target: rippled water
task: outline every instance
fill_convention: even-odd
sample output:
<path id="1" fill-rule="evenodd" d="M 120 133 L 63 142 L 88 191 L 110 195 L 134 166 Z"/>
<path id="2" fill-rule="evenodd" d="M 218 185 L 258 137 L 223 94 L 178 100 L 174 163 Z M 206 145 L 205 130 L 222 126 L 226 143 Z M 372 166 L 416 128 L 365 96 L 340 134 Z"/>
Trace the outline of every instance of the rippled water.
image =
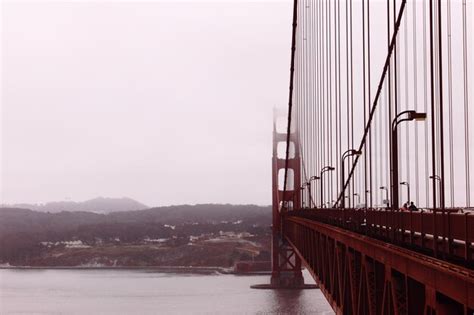
<path id="1" fill-rule="evenodd" d="M 250 289 L 249 285 L 269 282 L 269 276 L 200 275 L 160 273 L 149 271 L 113 270 L 17 270 L 5 269 L 0 271 L 0 314 L 333 314 L 330 307 L 319 290 L 292 291 L 288 290 L 260 290 Z M 307 273 L 306 280 L 311 280 Z"/>

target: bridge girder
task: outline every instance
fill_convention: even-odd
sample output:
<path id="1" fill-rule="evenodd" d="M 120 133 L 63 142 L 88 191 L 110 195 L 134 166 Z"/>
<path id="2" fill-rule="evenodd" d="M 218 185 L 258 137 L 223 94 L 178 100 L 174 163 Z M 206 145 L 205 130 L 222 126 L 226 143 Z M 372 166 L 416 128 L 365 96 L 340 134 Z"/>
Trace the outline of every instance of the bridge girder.
<path id="1" fill-rule="evenodd" d="M 455 314 L 472 315 L 474 311 L 474 271 L 362 235 L 340 228 L 308 219 L 288 216 L 284 218 L 283 228 L 286 238 L 319 285 L 322 291 L 337 314 L 438 314 Z"/>

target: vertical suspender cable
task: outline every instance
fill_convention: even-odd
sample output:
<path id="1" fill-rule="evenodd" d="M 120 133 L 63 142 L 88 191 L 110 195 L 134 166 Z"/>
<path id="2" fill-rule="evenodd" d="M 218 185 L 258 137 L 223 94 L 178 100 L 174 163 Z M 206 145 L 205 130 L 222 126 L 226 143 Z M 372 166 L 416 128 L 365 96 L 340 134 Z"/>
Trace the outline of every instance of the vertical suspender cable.
<path id="1" fill-rule="evenodd" d="M 319 160 L 319 164 L 318 171 L 323 168 L 324 163 L 325 149 L 323 140 L 324 140 L 323 136 L 324 128 L 323 122 L 324 106 L 324 69 L 324 39 L 323 8 L 323 1 L 319 1 L 319 16 L 318 20 L 319 24 L 319 32 L 318 30 L 319 38 L 319 69 L 318 73 L 319 77 L 319 88 L 320 86 L 319 95 L 320 100 L 319 105 L 319 141 L 320 145 Z M 321 199 L 319 205 L 321 205 L 323 201 Z"/>
<path id="2" fill-rule="evenodd" d="M 405 110 L 411 109 L 413 105 L 409 104 L 408 80 L 408 73 L 409 75 L 408 66 L 408 19 L 407 16 L 404 20 L 404 82 Z M 410 123 L 405 127 L 406 143 L 405 155 L 406 171 L 405 169 L 406 175 L 406 181 L 411 182 L 410 173 L 411 173 L 410 164 Z M 410 202 L 408 195 L 406 201 Z M 396 183 L 397 185 L 400 183 Z"/>
<path id="3" fill-rule="evenodd" d="M 452 91 L 452 50 L 451 17 L 451 0 L 447 0 L 447 36 L 448 52 L 448 84 L 449 118 L 449 157 L 450 165 L 449 163 L 450 171 L 449 183 L 450 191 L 450 206 L 454 207 L 455 200 L 454 191 L 455 186 L 454 175 L 454 157 L 453 134 L 453 106 L 452 102 L 453 98 Z"/>
<path id="4" fill-rule="evenodd" d="M 436 143 L 435 130 L 436 124 L 435 109 L 435 102 L 434 98 L 435 94 L 434 79 L 434 58 L 433 54 L 434 52 L 433 45 L 434 47 L 433 28 L 433 0 L 429 0 L 429 17 L 430 39 L 430 77 L 431 95 L 430 99 L 431 103 L 431 137 L 432 147 L 431 145 L 432 172 L 433 202 L 433 210 L 436 214 L 437 203 L 436 202 L 437 193 L 436 195 L 436 179 L 434 175 L 436 174 L 436 156 L 435 151 Z"/>
<path id="5" fill-rule="evenodd" d="M 317 144 L 316 161 L 316 173 L 320 169 L 321 161 L 321 154 L 322 148 L 320 140 L 320 127 L 321 129 L 320 120 L 321 97 L 320 88 L 320 70 L 321 72 L 320 61 L 321 56 L 320 45 L 320 1 L 318 1 L 315 10 L 316 8 L 316 52 L 317 56 L 316 65 L 317 65 L 316 70 L 316 90 L 317 94 L 316 115 L 317 133 L 315 136 L 315 140 Z M 316 191 L 315 198 L 317 201 L 319 195 Z M 319 207 L 320 202 L 316 202 L 316 205 Z"/>
<path id="6" fill-rule="evenodd" d="M 342 154 L 342 105 L 341 92 L 342 88 L 341 83 L 341 5 L 341 1 L 337 1 L 337 44 L 337 52 L 338 74 L 338 94 L 339 102 L 338 100 L 339 116 L 338 120 L 339 124 L 339 153 L 337 156 L 338 159 Z M 342 170 L 339 171 L 342 172 Z M 338 178 L 340 177 L 335 177 Z"/>
<path id="7" fill-rule="evenodd" d="M 333 94 L 332 89 L 333 91 L 332 80 L 332 54 L 333 56 L 332 47 L 332 42 L 331 38 L 332 34 L 331 19 L 331 5 L 332 1 L 330 0 L 328 8 L 328 24 L 329 60 L 328 64 L 329 70 L 329 76 L 328 80 L 329 84 L 329 91 L 328 114 L 329 127 L 328 134 L 328 141 L 329 149 L 328 147 L 329 159 L 329 165 L 333 167 L 333 126 L 332 122 L 333 118 L 333 110 L 332 112 L 333 104 L 333 97 L 332 99 Z M 328 190 L 328 199 L 329 203 L 332 199 L 333 185 L 333 176 L 329 175 L 327 181 L 329 185 Z"/>
<path id="8" fill-rule="evenodd" d="M 443 67 L 442 60 L 443 62 L 442 53 L 442 23 L 441 4 L 441 0 L 438 0 L 438 42 L 439 60 L 438 58 L 439 66 L 439 78 L 438 82 L 439 86 L 439 120 L 440 136 L 439 134 L 440 142 L 440 165 L 441 171 L 440 178 L 440 200 L 441 208 L 444 212 L 445 208 L 445 177 L 444 154 L 444 124 L 443 93 Z"/>
<path id="9" fill-rule="evenodd" d="M 351 133 L 351 144 L 350 148 L 352 149 L 354 146 L 354 131 L 353 133 L 354 125 L 354 118 L 353 114 L 354 110 L 353 85 L 353 24 L 352 17 L 353 13 L 352 6 L 352 0 L 350 0 L 350 56 L 350 67 L 351 69 L 350 82 L 351 90 L 350 88 L 351 100 L 350 104 L 351 114 L 351 129 L 350 127 Z M 354 189 L 354 178 L 352 178 L 351 189 L 349 192 L 349 200 L 351 200 L 350 204 L 354 205 L 353 195 Z M 350 157 L 352 163 L 354 163 L 353 156 Z"/>
<path id="10" fill-rule="evenodd" d="M 371 42 L 370 37 L 370 1 L 368 0 L 367 3 L 367 47 L 368 53 L 367 51 L 368 57 L 368 105 L 370 110 L 371 94 L 371 51 L 370 46 Z M 370 205 L 371 209 L 373 206 L 373 199 L 372 166 L 372 133 L 373 132 L 369 131 L 369 194 L 369 203 L 366 207 Z M 376 169 L 375 172 L 376 174 Z"/>
<path id="11" fill-rule="evenodd" d="M 413 0 L 413 27 L 412 31 L 413 41 L 413 91 L 414 109 L 418 112 L 418 78 L 417 74 L 418 70 L 418 66 L 417 39 L 417 9 L 416 11 L 417 2 Z M 419 179 L 420 175 L 419 170 L 419 133 L 418 124 L 415 124 L 415 142 L 414 146 L 415 152 L 415 185 L 416 189 L 415 194 L 415 202 L 418 206 L 419 202 L 419 183 L 420 185 Z"/>
<path id="12" fill-rule="evenodd" d="M 339 116 L 336 120 L 339 122 L 338 129 L 338 133 L 339 137 L 338 142 L 338 152 L 340 152 L 336 154 L 336 161 L 342 154 L 342 112 L 341 89 L 342 91 L 341 82 L 341 5 L 341 1 L 337 1 L 337 51 L 338 77 L 337 75 L 338 81 L 338 105 Z M 336 178 L 339 178 L 339 175 L 342 170 L 339 170 Z"/>
<path id="13" fill-rule="evenodd" d="M 398 79 L 399 81 L 398 73 L 399 69 L 398 64 L 398 57 L 397 59 L 398 53 L 398 36 L 395 41 L 394 54 L 394 115 L 396 116 L 398 113 Z M 396 7 L 397 1 L 393 0 L 393 22 L 395 25 L 396 17 Z M 397 159 L 400 160 L 400 158 L 401 150 L 398 150 L 398 155 Z M 393 199 L 392 201 L 392 205 L 394 203 Z M 398 185 L 398 182 L 394 184 Z M 391 123 L 390 121 L 390 125 L 391 127 Z M 399 133 L 399 131 L 396 132 Z M 391 188 L 394 189 L 394 187 Z"/>
<path id="14" fill-rule="evenodd" d="M 365 31 L 366 33 L 365 24 L 365 0 L 362 0 L 362 51 L 363 63 L 362 61 L 363 68 L 362 75 L 363 99 L 362 103 L 363 107 L 363 113 L 364 117 L 363 121 L 365 126 L 367 122 L 366 89 L 366 46 Z M 368 187 L 367 186 L 368 181 L 367 176 L 367 148 L 368 147 L 364 146 L 364 176 L 362 177 L 364 182 L 363 189 L 363 193 L 366 204 L 367 197 L 367 193 L 366 192 Z M 358 193 L 362 195 L 362 190 Z"/>
<path id="15" fill-rule="evenodd" d="M 391 191 L 392 189 L 391 185 L 392 179 L 392 171 L 391 173 L 393 163 L 392 159 L 392 155 L 390 153 L 390 149 L 392 145 L 392 139 L 391 132 L 390 128 L 392 120 L 392 73 L 391 68 L 392 62 L 390 59 L 388 70 L 388 128 L 388 134 L 389 144 L 387 147 L 387 154 L 389 161 L 390 168 L 389 173 L 387 186 L 386 186 L 389 191 L 388 195 L 390 196 L 392 195 Z M 390 49 L 390 0 L 387 0 L 387 46 L 388 52 Z"/>
<path id="16" fill-rule="evenodd" d="M 427 61 L 428 57 L 427 52 L 427 33 L 426 29 L 427 23 L 427 19 L 426 17 L 427 13 L 426 6 L 428 3 L 426 0 L 423 4 L 423 57 L 424 91 L 424 112 L 427 113 L 428 111 L 428 68 Z M 425 183 L 425 207 L 429 207 L 429 189 L 430 185 L 429 180 L 429 155 L 428 151 L 429 145 L 428 124 L 424 124 L 424 141 L 425 147 L 424 153 L 425 177 L 424 175 Z M 430 118 L 428 116 L 428 121 Z"/>
<path id="17" fill-rule="evenodd" d="M 469 127 L 469 102 L 468 95 L 469 97 L 468 72 L 468 53 L 467 49 L 468 45 L 467 40 L 467 31 L 466 0 L 462 0 L 462 8 L 463 48 L 463 72 L 464 94 L 464 126 L 465 138 L 464 136 L 465 143 L 464 150 L 465 148 L 465 153 L 466 189 L 466 206 L 470 208 L 470 150 Z"/>
<path id="18" fill-rule="evenodd" d="M 348 2 L 350 1 L 346 1 L 345 12 L 346 17 L 345 18 L 346 23 L 345 24 L 346 50 L 346 129 L 347 139 L 346 137 L 347 145 L 346 150 L 350 150 L 350 122 L 349 118 L 350 106 L 350 102 L 349 95 L 350 97 L 349 80 L 349 42 L 348 38 L 349 30 L 348 25 L 349 27 L 348 18 Z M 350 201 L 350 197 L 349 200 L 349 209 L 351 206 Z M 343 196 L 344 199 L 347 196 Z M 344 170 L 345 173 L 349 173 L 347 172 Z M 347 168 L 349 167 L 347 164 Z"/>
<path id="19" fill-rule="evenodd" d="M 335 177 L 333 180 L 333 192 L 331 196 L 331 206 L 333 204 L 332 200 L 334 200 L 338 193 L 339 187 L 340 169 L 338 166 L 338 160 L 340 155 L 339 144 L 340 132 L 339 134 L 340 118 L 339 119 L 340 111 L 340 96 L 339 92 L 340 86 L 340 80 L 339 47 L 338 38 L 339 34 L 338 15 L 339 0 L 335 0 L 333 9 L 334 11 L 334 62 L 335 66 L 334 83 L 335 114 L 334 118 L 335 126 L 335 131 L 334 135 L 335 147 L 333 158 L 333 166 L 336 168 Z"/>
<path id="20" fill-rule="evenodd" d="M 325 16 L 326 28 L 326 65 L 326 75 L 325 79 L 326 85 L 326 90 L 325 113 L 325 140 L 326 160 L 325 165 L 328 165 L 330 162 L 330 154 L 329 127 L 330 121 L 329 117 L 330 107 L 330 83 L 331 83 L 329 79 L 330 73 L 330 30 L 329 25 L 330 27 L 329 16 L 330 18 L 329 9 L 331 0 L 326 0 L 326 12 Z M 329 188 L 326 193 L 329 194 Z M 326 181 L 327 184 L 330 181 Z M 325 198 L 326 200 L 327 196 L 326 194 Z"/>

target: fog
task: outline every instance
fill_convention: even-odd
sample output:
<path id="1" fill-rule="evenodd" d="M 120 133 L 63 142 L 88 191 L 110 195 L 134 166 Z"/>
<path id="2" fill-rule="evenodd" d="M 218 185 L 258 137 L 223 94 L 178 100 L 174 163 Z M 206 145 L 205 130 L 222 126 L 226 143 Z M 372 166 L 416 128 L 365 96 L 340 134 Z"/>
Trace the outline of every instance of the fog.
<path id="1" fill-rule="evenodd" d="M 62 1 L 45 2 L 41 1 L 19 2 L 2 2 L 1 71 L 1 203 L 40 202 L 55 200 L 82 200 L 99 196 L 119 197 L 128 196 L 150 205 L 215 202 L 269 204 L 271 200 L 271 179 L 272 111 L 274 107 L 285 107 L 287 102 L 291 32 L 291 1 L 275 2 L 271 1 L 167 2 L 158 1 L 132 2 L 103 1 L 97 2 Z"/>
<path id="2" fill-rule="evenodd" d="M 290 57 L 292 0 L 154 1 L 131 2 L 111 0 L 93 1 L 29 1 L 3 1 L 1 8 L 1 138 L 0 203 L 43 202 L 54 200 L 83 200 L 99 196 L 114 197 L 128 196 L 151 206 L 190 203 L 242 203 L 271 204 L 271 157 L 273 109 L 287 107 Z M 453 156 L 446 161 L 454 164 L 455 188 L 448 198 L 464 201 L 464 190 L 459 183 L 465 183 L 463 124 L 455 124 L 453 131 Z M 354 91 L 355 125 L 354 132 L 356 144 L 362 136 L 363 124 L 362 42 L 355 40 L 354 45 L 354 64 L 356 83 Z M 384 2 L 374 2 L 372 41 L 375 46 L 386 41 Z M 407 109 L 422 105 L 422 93 L 412 99 L 413 78 L 401 78 L 400 90 L 406 95 L 400 108 Z M 385 48 L 372 51 L 372 97 L 375 92 L 385 57 Z M 419 191 L 425 191 L 429 171 L 416 174 L 404 157 L 399 169 L 405 180 L 413 182 L 415 177 L 421 178 Z M 463 85 L 454 83 L 452 99 L 455 117 L 463 117 Z M 401 134 L 400 156 L 413 155 L 413 144 L 406 135 L 414 126 L 406 126 Z M 453 2 L 453 29 L 461 30 L 461 2 Z M 461 58 L 454 57 L 453 65 L 454 81 L 461 77 L 463 66 Z M 461 31 L 455 31 L 452 37 L 453 52 L 462 50 Z M 354 16 L 355 33 L 362 33 L 360 17 Z M 422 58 L 418 56 L 418 84 L 422 83 Z M 468 4 L 468 30 L 472 29 L 472 5 Z M 413 35 L 402 27 L 401 36 L 413 40 Z M 377 186 L 388 186 L 388 179 L 381 176 Z M 414 62 L 400 57 L 400 62 L 411 68 Z M 354 11 L 361 12 L 361 2 L 354 2 Z M 410 5 L 404 21 L 413 19 Z M 469 56 L 473 50 L 471 37 L 468 41 Z M 468 72 L 473 73 L 474 65 L 471 61 Z M 420 14 L 423 2 L 416 2 Z M 429 124 L 423 124 L 422 131 L 428 130 Z M 417 23 L 421 30 L 421 15 Z M 469 76 L 469 87 L 474 82 Z"/>

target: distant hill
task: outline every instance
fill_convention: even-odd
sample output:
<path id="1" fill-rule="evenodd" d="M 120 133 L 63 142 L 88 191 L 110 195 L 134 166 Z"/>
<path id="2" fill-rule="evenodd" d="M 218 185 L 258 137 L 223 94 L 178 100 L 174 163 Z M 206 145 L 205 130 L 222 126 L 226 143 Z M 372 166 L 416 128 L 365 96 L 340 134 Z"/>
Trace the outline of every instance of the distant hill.
<path id="1" fill-rule="evenodd" d="M 129 211 L 148 209 L 149 207 L 141 203 L 130 198 L 109 198 L 99 197 L 81 202 L 66 201 L 50 202 L 43 204 L 16 204 L 3 206 L 3 208 L 18 208 L 27 209 L 42 212 L 58 213 L 64 211 L 78 211 L 98 213 L 107 214 L 107 213 Z"/>

